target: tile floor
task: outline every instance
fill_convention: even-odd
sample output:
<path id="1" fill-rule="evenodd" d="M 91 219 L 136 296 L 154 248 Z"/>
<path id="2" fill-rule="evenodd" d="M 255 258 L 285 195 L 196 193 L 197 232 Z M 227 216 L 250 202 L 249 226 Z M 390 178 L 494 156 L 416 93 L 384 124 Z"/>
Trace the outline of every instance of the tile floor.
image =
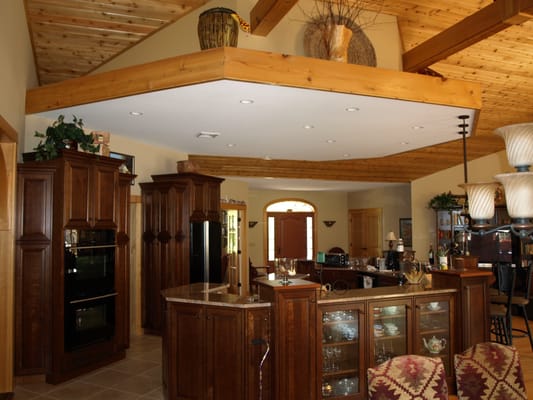
<path id="1" fill-rule="evenodd" d="M 58 385 L 51 385 L 43 382 L 35 383 L 18 383 L 15 388 L 15 400 L 128 400 L 163 400 L 161 388 L 161 337 L 146 335 L 131 338 L 130 345 L 125 359 L 119 361 Z"/>

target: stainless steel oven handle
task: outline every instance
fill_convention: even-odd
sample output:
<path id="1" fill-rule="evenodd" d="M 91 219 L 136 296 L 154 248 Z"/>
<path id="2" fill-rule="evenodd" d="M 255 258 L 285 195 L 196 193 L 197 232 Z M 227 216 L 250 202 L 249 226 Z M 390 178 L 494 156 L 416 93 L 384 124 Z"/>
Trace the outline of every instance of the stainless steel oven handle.
<path id="1" fill-rule="evenodd" d="M 111 248 L 115 248 L 118 246 L 115 244 L 109 244 L 108 245 L 104 245 L 84 246 L 79 246 L 73 245 L 69 247 L 68 244 L 66 247 L 72 250 L 77 250 L 92 249 Z"/>
<path id="2" fill-rule="evenodd" d="M 113 293 L 111 293 L 104 295 L 93 297 L 76 300 L 73 300 L 69 302 L 71 304 L 75 304 L 90 301 L 104 299 L 112 297 L 117 296 L 117 293 L 115 292 Z"/>

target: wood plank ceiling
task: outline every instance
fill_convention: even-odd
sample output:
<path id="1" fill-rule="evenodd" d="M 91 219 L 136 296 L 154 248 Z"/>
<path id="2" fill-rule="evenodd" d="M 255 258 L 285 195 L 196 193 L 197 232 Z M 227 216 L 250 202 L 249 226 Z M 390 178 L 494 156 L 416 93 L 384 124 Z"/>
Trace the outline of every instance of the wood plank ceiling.
<path id="1" fill-rule="evenodd" d="M 431 60 L 429 68 L 445 78 L 479 82 L 482 87 L 482 108 L 476 128 L 475 137 L 468 139 L 468 159 L 474 159 L 503 149 L 503 142 L 492 134 L 498 126 L 533 121 L 533 22 L 529 20 L 533 0 L 433 0 L 384 0 L 381 12 L 397 16 L 401 40 L 406 55 L 404 63 L 410 62 L 407 57 L 412 49 L 423 49 L 422 43 L 494 3 L 518 5 L 527 11 L 519 14 L 500 30 L 489 31 L 483 37 L 477 37 L 463 49 L 453 49 L 454 53 L 441 60 Z M 57 0 L 25 0 L 28 24 L 32 40 L 38 75 L 41 84 L 56 82 L 83 75 L 194 9 L 204 4 L 204 0 L 137 0 L 133 1 Z M 422 175 L 462 163 L 462 146 L 460 140 L 380 159 L 362 160 L 348 160 L 317 165 L 296 161 L 278 164 L 276 176 L 291 177 L 297 163 L 307 178 L 325 178 L 326 169 L 333 180 L 337 170 L 343 171 L 343 179 L 349 179 L 348 170 L 368 171 L 363 180 L 380 180 L 391 168 L 422 171 Z M 194 156 L 206 173 L 213 173 L 223 166 L 230 173 L 232 164 L 236 175 L 258 176 L 258 167 L 268 167 L 255 160 L 245 161 L 203 156 Z M 461 43 L 461 35 L 473 33 L 458 29 L 444 39 Z M 413 179 L 412 174 L 404 180 Z M 354 181 L 362 176 L 353 176 Z"/>

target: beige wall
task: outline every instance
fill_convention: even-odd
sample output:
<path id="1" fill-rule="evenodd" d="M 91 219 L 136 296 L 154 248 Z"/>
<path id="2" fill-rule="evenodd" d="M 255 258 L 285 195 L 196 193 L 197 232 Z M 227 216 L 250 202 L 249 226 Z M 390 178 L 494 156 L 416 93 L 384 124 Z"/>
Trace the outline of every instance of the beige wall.
<path id="1" fill-rule="evenodd" d="M 25 96 L 26 89 L 37 85 L 32 51 L 24 11 L 24 3 L 19 0 L 2 0 L 0 8 L 0 48 L 2 52 L 0 59 L 0 87 L 2 88 L 0 98 L 0 115 L 18 132 L 24 132 Z"/>
<path id="2" fill-rule="evenodd" d="M 211 3 L 191 13 L 140 43 L 95 71 L 99 72 L 171 57 L 184 54 L 200 51 L 197 28 L 199 14 L 207 9 L 215 7 L 226 7 L 234 10 L 245 19 L 249 21 L 249 14 L 256 0 L 226 0 L 215 3 Z M 239 31 L 238 47 L 243 48 L 295 55 L 304 55 L 304 41 L 305 25 L 311 12 L 314 1 L 310 0 L 301 0 L 266 37 L 254 35 Z M 374 24 L 367 26 L 364 30 L 375 49 L 378 66 L 382 68 L 401 70 L 401 47 L 396 18 L 392 16 L 381 14 L 377 18 Z M 363 21 L 368 21 L 375 16 L 369 13 Z M 306 9 L 305 15 L 301 9 Z"/>
<path id="3" fill-rule="evenodd" d="M 414 181 L 411 184 L 411 202 L 413 225 L 413 243 L 414 247 L 417 251 L 417 256 L 420 260 L 427 259 L 427 253 L 431 243 L 435 250 L 436 237 L 436 230 L 435 211 L 427 207 L 429 200 L 436 195 L 441 193 L 450 191 L 455 194 L 464 194 L 464 192 L 458 185 L 464 182 L 464 179 L 463 164 L 447 169 Z M 468 178 L 469 182 L 485 182 L 494 181 L 493 176 L 500 172 L 511 171 L 511 167 L 508 166 L 505 150 L 473 161 L 468 163 Z"/>
<path id="4" fill-rule="evenodd" d="M 399 218 L 411 218 L 411 190 L 409 184 L 399 184 L 396 186 L 388 186 L 384 188 L 348 193 L 348 205 L 349 209 L 382 208 L 382 237 L 384 238 L 387 232 L 392 231 L 399 237 Z"/>

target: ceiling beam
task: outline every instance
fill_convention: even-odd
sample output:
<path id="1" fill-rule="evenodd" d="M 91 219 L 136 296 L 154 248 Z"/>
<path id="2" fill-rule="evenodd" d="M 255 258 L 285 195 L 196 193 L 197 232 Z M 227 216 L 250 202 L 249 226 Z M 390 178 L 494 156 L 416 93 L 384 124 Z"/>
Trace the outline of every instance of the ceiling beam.
<path id="1" fill-rule="evenodd" d="M 255 35 L 266 36 L 281 20 L 298 1 L 299 0 L 259 0 L 250 12 L 250 17 L 251 33 Z"/>
<path id="2" fill-rule="evenodd" d="M 468 17 L 403 54 L 403 70 L 409 72 L 417 72 L 464 49 L 513 25 L 519 25 L 533 18 L 533 0 L 496 0 L 491 4 Z"/>
<path id="3" fill-rule="evenodd" d="M 329 180 L 339 181 L 372 182 L 406 183 L 459 164 L 463 163 L 462 141 L 461 139 L 412 151 L 379 158 L 359 159 L 328 161 L 270 160 L 256 158 L 197 155 L 189 154 L 188 159 L 196 164 L 201 172 L 208 175 L 231 177 L 260 177 Z M 469 150 L 467 156 L 469 161 L 504 149 L 504 142 L 497 135 L 485 136 L 479 137 L 472 137 L 467 139 Z"/>

